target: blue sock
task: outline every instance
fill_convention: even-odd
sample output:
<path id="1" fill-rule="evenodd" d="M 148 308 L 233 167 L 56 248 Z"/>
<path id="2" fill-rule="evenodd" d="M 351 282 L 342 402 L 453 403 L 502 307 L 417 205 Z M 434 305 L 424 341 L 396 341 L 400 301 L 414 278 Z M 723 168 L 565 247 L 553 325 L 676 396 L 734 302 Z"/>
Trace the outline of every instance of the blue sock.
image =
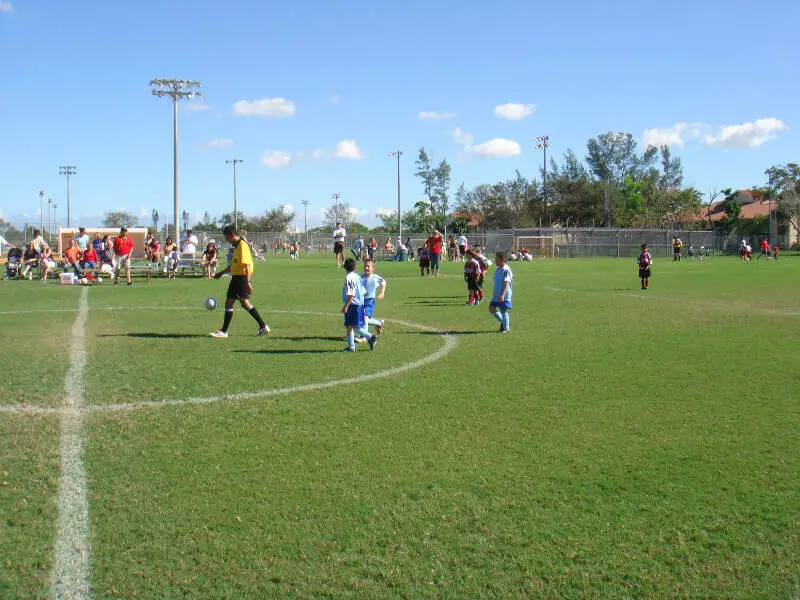
<path id="1" fill-rule="evenodd" d="M 503 313 L 502 314 L 502 321 L 501 321 L 503 326 L 506 330 L 510 330 L 510 315 L 507 311 Z"/>
<path id="2" fill-rule="evenodd" d="M 347 336 L 347 346 L 354 349 L 355 347 L 355 339 L 354 332 L 352 331 L 348 331 Z"/>
<path id="3" fill-rule="evenodd" d="M 490 314 L 499 322 L 500 322 L 502 326 L 503 322 L 503 318 L 499 310 L 496 310 Z"/>

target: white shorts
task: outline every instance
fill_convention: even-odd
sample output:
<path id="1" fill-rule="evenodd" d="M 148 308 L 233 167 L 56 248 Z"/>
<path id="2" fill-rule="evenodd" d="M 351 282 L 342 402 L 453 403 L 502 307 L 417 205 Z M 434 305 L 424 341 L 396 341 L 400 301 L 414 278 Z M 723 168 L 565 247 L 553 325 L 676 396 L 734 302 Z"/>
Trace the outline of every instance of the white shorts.
<path id="1" fill-rule="evenodd" d="M 117 268 L 120 269 L 124 268 L 129 270 L 130 266 L 130 262 L 131 254 L 125 255 L 117 255 L 116 260 Z"/>

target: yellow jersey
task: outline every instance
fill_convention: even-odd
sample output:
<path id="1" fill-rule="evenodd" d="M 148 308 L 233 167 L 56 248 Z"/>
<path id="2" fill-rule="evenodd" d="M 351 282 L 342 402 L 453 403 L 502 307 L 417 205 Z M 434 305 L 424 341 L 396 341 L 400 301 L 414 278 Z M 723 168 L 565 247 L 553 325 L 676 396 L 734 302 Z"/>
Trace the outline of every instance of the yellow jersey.
<path id="1" fill-rule="evenodd" d="M 235 276 L 237 275 L 241 276 L 245 275 L 244 265 L 249 265 L 249 271 L 252 276 L 253 270 L 253 262 L 251 252 L 248 244 L 244 239 L 240 239 L 235 246 L 231 267 L 231 274 Z"/>

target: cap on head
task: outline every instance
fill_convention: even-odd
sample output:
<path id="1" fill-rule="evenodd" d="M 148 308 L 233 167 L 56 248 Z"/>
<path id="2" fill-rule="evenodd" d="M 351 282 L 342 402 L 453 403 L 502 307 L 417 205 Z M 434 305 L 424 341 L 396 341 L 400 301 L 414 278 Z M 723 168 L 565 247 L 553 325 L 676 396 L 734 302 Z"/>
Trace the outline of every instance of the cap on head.
<path id="1" fill-rule="evenodd" d="M 124 226 L 120 228 L 120 233 L 125 233 L 129 230 Z"/>

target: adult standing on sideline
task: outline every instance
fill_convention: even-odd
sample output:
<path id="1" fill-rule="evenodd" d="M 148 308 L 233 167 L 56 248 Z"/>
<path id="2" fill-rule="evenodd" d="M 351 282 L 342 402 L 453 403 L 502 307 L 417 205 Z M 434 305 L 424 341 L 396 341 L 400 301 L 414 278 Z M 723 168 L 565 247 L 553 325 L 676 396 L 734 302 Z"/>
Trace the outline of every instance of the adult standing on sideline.
<path id="1" fill-rule="evenodd" d="M 346 233 L 345 229 L 343 227 L 341 222 L 337 222 L 336 227 L 333 232 L 334 252 L 337 264 L 337 268 L 341 268 L 344 262 L 344 248 Z"/>
<path id="2" fill-rule="evenodd" d="M 78 236 L 75 237 L 75 240 L 79 249 L 82 253 L 86 251 L 90 243 L 90 237 L 86 232 L 85 227 L 79 227 Z"/>
<path id="3" fill-rule="evenodd" d="M 429 250 L 431 268 L 433 275 L 438 277 L 441 260 L 441 255 L 443 240 L 443 236 L 438 230 L 434 229 L 430 237 L 426 241 L 424 247 Z"/>
<path id="4" fill-rule="evenodd" d="M 192 229 L 188 229 L 186 235 L 186 236 L 181 242 L 181 252 L 185 254 L 192 254 L 196 253 L 199 242 L 197 238 L 193 233 Z"/>
<path id="5" fill-rule="evenodd" d="M 461 260 L 464 261 L 465 259 L 466 251 L 468 248 L 468 241 L 465 235 L 461 232 L 458 237 L 457 240 L 458 247 Z"/>
<path id="6" fill-rule="evenodd" d="M 211 337 L 220 338 L 227 338 L 234 311 L 234 304 L 238 300 L 244 308 L 259 325 L 257 336 L 264 336 L 270 334 L 270 329 L 265 323 L 256 309 L 251 303 L 249 299 L 254 290 L 250 280 L 253 273 L 253 260 L 247 240 L 239 236 L 235 228 L 230 225 L 224 228 L 223 232 L 225 239 L 234 249 L 232 261 L 225 269 L 216 273 L 213 278 L 218 279 L 227 272 L 231 272 L 231 280 L 228 288 L 225 306 L 224 319 L 222 328 L 210 334 Z"/>
<path id="7" fill-rule="evenodd" d="M 124 267 L 128 286 L 132 285 L 130 270 L 130 262 L 134 245 L 132 239 L 127 236 L 127 228 L 123 226 L 120 230 L 120 235 L 114 238 L 113 246 L 116 257 L 116 275 L 114 279 L 114 285 L 118 284 L 119 278 L 119 270 Z"/>

